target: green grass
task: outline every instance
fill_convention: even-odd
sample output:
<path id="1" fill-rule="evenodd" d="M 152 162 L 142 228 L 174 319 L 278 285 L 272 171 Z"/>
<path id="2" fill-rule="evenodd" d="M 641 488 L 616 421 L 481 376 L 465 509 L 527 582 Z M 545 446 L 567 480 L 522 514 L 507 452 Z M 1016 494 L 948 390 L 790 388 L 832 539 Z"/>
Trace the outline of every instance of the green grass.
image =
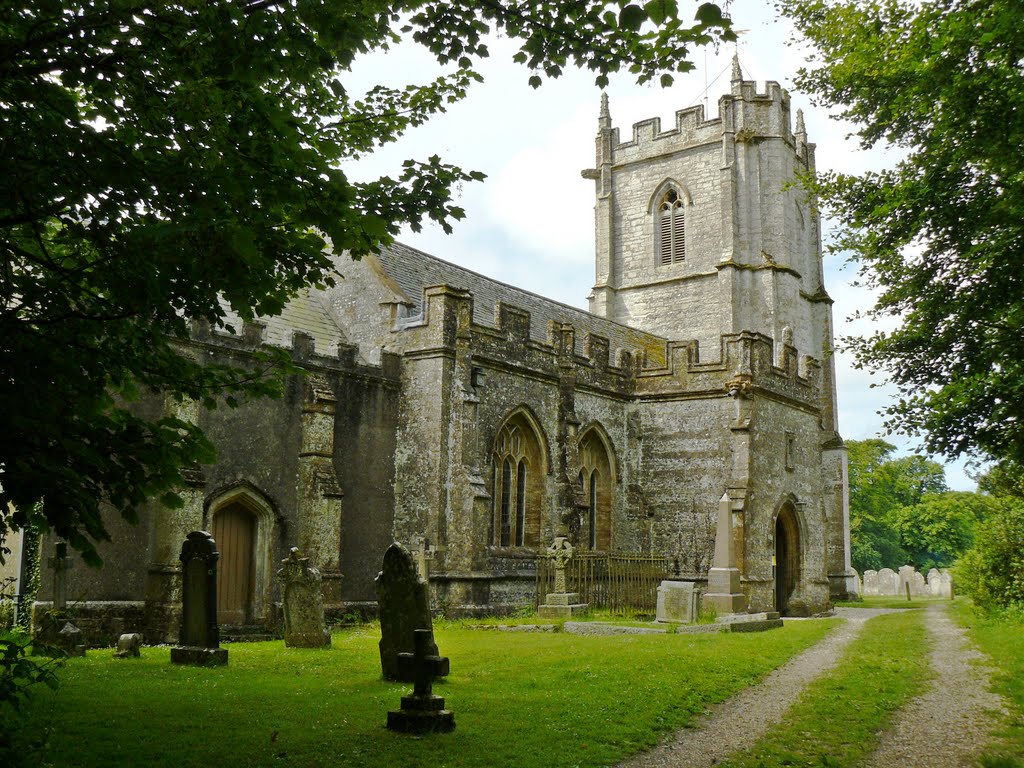
<path id="1" fill-rule="evenodd" d="M 780 725 L 749 751 L 720 763 L 727 768 L 769 768 L 793 766 L 840 768 L 860 765 L 876 746 L 878 736 L 908 700 L 922 692 L 930 675 L 923 613 L 917 611 L 879 616 L 867 622 L 859 638 L 849 645 L 840 663 L 831 673 L 808 686 Z"/>
<path id="2" fill-rule="evenodd" d="M 1024 612 L 994 616 L 987 616 L 975 608 L 969 600 L 959 599 L 954 603 L 953 616 L 960 624 L 968 629 L 969 636 L 983 652 L 994 661 L 993 682 L 995 690 L 1003 695 L 1011 704 L 1012 710 L 1000 735 L 1000 743 L 983 756 L 982 764 L 988 768 L 1024 768 Z"/>
<path id="3" fill-rule="evenodd" d="M 922 608 L 929 604 L 940 602 L 950 602 L 948 598 L 932 597 L 914 597 L 908 601 L 905 597 L 885 596 L 865 596 L 859 601 L 839 601 L 835 604 L 840 607 L 859 608 L 880 608 L 903 609 Z"/>
<path id="4" fill-rule="evenodd" d="M 49 743 L 39 756 L 43 764 L 65 766 L 352 766 L 603 766 L 655 743 L 662 733 L 682 726 L 711 705 L 758 681 L 769 671 L 822 638 L 836 621 L 793 622 L 781 630 L 754 634 L 581 637 L 554 633 L 498 633 L 439 626 L 436 634 L 440 649 L 451 658 L 452 676 L 434 688 L 456 714 L 456 732 L 417 738 L 387 732 L 383 723 L 408 687 L 381 681 L 375 625 L 366 625 L 334 635 L 330 651 L 284 649 L 280 642 L 229 645 L 230 664 L 227 668 L 201 669 L 170 665 L 168 648 L 145 648 L 140 660 L 113 660 L 110 650 L 91 651 L 87 658 L 69 660 L 58 693 L 36 695 L 29 715 L 38 729 L 49 729 Z"/>

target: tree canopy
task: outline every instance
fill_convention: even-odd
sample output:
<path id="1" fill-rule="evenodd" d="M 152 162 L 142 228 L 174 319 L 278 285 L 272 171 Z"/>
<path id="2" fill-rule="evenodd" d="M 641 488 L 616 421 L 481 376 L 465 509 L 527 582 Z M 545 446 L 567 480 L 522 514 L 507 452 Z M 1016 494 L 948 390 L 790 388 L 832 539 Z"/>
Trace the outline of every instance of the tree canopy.
<path id="1" fill-rule="evenodd" d="M 870 439 L 862 441 L 848 440 L 851 547 L 853 565 L 859 571 L 889 567 L 898 567 L 910 561 L 907 543 L 901 535 L 898 514 L 901 509 L 915 506 L 929 495 L 943 494 L 947 489 L 941 464 L 917 455 L 895 457 L 896 446 L 879 439 Z"/>
<path id="2" fill-rule="evenodd" d="M 972 453 L 1024 461 L 1024 242 L 1024 44 L 1020 2 L 1008 0 L 781 0 L 780 7 L 815 49 L 815 56 L 797 77 L 797 86 L 853 123 L 863 147 L 889 142 L 900 149 L 900 160 L 891 168 L 858 176 L 830 174 L 816 181 L 815 191 L 841 227 L 834 246 L 859 262 L 865 282 L 877 290 L 877 301 L 867 315 L 896 323 L 895 329 L 853 341 L 860 364 L 882 370 L 900 391 L 899 401 L 887 409 L 888 427 L 922 436 L 929 452 L 954 457 Z"/>
<path id="3" fill-rule="evenodd" d="M 131 519 L 133 506 L 157 494 L 173 505 L 183 466 L 212 458 L 212 447 L 195 426 L 167 414 L 143 414 L 131 404 L 145 391 L 213 404 L 276 392 L 281 361 L 268 356 L 262 373 L 201 363 L 182 349 L 195 319 L 226 327 L 230 311 L 245 319 L 276 314 L 299 289 L 333 280 L 326 244 L 357 257 L 388 243 L 404 224 L 416 229 L 429 218 L 448 230 L 463 214 L 453 197 L 457 184 L 482 178 L 432 157 L 407 160 L 399 175 L 355 183 L 340 169 L 340 162 L 370 153 L 462 98 L 479 76 L 472 67 L 487 54 L 487 34 L 499 32 L 522 43 L 515 57 L 535 86 L 571 65 L 591 69 L 599 86 L 614 72 L 628 71 L 640 82 L 670 83 L 673 73 L 689 70 L 692 47 L 733 36 L 715 4 L 603 2 L 541 3 L 488 0 L 449 3 L 424 0 L 22 0 L 0 8 L 0 164 L 7 174 L 0 192 L 0 424 L 0 532 L 33 523 L 51 529 L 96 563 L 94 542 L 107 536 L 99 509 L 107 503 Z M 404 38 L 424 46 L 447 70 L 430 81 L 351 94 L 345 79 L 359 55 L 392 46 Z"/>

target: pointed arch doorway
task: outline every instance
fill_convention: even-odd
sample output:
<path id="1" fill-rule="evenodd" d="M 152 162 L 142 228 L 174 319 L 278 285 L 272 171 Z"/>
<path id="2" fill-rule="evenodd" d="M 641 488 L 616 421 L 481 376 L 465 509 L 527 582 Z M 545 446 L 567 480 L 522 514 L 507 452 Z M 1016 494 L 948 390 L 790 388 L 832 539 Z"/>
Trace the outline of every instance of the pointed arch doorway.
<path id="1" fill-rule="evenodd" d="M 219 554 L 217 581 L 217 620 L 219 625 L 243 625 L 249 623 L 253 617 L 254 588 L 255 584 L 255 548 L 257 525 L 256 517 L 241 503 L 233 502 L 217 510 L 213 517 L 212 532 Z"/>
<path id="2" fill-rule="evenodd" d="M 776 517 L 775 528 L 775 609 L 783 616 L 788 615 L 790 601 L 798 586 L 800 570 L 800 548 L 798 523 L 794 507 L 791 502 L 787 502 L 780 510 Z"/>

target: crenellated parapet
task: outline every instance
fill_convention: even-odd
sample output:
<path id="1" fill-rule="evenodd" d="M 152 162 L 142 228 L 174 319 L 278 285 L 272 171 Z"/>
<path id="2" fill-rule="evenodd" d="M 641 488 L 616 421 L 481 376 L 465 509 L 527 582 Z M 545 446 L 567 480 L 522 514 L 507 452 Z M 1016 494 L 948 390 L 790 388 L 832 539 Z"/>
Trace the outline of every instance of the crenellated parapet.
<path id="1" fill-rule="evenodd" d="M 729 395 L 734 383 L 741 381 L 744 395 L 761 396 L 783 401 L 807 411 L 816 412 L 819 407 L 820 393 L 820 363 L 809 355 L 799 357 L 796 349 L 785 345 L 781 354 L 776 353 L 776 342 L 762 334 L 746 331 L 735 334 L 723 335 L 717 361 L 702 363 L 699 345 L 696 341 L 669 344 L 669 359 L 666 366 L 656 369 L 644 369 L 637 374 L 636 393 L 641 398 L 665 399 Z"/>

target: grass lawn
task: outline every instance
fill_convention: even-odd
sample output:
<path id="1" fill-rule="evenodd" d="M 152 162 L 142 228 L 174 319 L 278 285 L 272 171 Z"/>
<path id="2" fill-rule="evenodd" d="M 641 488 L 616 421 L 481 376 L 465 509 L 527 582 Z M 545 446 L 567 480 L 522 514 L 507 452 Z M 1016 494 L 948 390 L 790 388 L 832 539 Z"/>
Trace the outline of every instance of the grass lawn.
<path id="1" fill-rule="evenodd" d="M 1005 696 L 1012 706 L 1012 712 L 1001 735 L 1002 743 L 983 757 L 983 765 L 989 768 L 1024 768 L 1024 616 L 1020 612 L 1015 616 L 988 617 L 977 611 L 968 600 L 956 600 L 952 616 L 962 625 L 968 628 L 969 636 L 994 662 L 993 682 L 995 690 Z"/>
<path id="2" fill-rule="evenodd" d="M 168 648 L 144 648 L 142 660 L 114 660 L 110 650 L 91 651 L 86 658 L 69 660 L 56 693 L 36 692 L 27 714 L 36 729 L 47 731 L 47 744 L 36 757 L 43 765 L 66 766 L 337 766 L 603 766 L 657 742 L 658 737 L 750 684 L 824 636 L 837 620 L 789 622 L 784 629 L 756 634 L 573 636 L 557 633 L 505 633 L 439 625 L 435 634 L 442 652 L 451 658 L 452 676 L 434 688 L 456 714 L 456 732 L 419 738 L 391 733 L 384 728 L 386 713 L 410 687 L 381 681 L 375 625 L 367 625 L 335 634 L 331 650 L 285 649 L 280 642 L 229 645 L 230 666 L 203 670 L 170 665 Z"/>
<path id="3" fill-rule="evenodd" d="M 931 603 L 944 602 L 950 602 L 948 598 L 915 596 L 909 601 L 903 596 L 865 596 L 859 601 L 839 601 L 835 604 L 840 607 L 859 608 L 880 608 L 903 609 L 922 608 Z"/>
<path id="4" fill-rule="evenodd" d="M 928 645 L 922 612 L 915 611 L 883 615 L 868 621 L 858 639 L 849 645 L 839 665 L 828 675 L 810 684 L 786 716 L 785 720 L 751 750 L 721 763 L 724 768 L 773 768 L 785 766 L 844 768 L 861 765 L 877 745 L 877 738 L 904 704 L 923 691 L 931 674 L 928 658 Z"/>

